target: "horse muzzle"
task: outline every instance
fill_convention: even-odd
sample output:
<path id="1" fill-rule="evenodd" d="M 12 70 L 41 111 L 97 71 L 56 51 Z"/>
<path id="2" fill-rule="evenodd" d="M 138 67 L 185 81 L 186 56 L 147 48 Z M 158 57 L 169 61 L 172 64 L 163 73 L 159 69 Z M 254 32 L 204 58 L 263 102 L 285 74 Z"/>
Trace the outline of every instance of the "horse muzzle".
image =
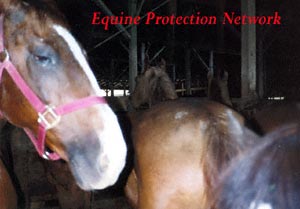
<path id="1" fill-rule="evenodd" d="M 117 180 L 125 165 L 126 159 L 126 145 L 121 134 L 118 139 L 115 134 L 115 138 L 108 138 L 100 140 L 98 138 L 90 139 L 79 139 L 82 142 L 80 147 L 77 140 L 76 144 L 67 147 L 69 158 L 69 165 L 72 172 L 79 187 L 80 187 L 84 190 L 88 190 L 103 189 L 114 184 Z"/>

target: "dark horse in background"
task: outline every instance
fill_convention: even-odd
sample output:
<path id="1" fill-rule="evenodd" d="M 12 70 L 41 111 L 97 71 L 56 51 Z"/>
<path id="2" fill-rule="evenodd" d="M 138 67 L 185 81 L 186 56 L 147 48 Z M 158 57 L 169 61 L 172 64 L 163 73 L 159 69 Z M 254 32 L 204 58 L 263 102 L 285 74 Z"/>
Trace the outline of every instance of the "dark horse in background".
<path id="1" fill-rule="evenodd" d="M 235 159 L 224 173 L 215 191 L 215 202 L 216 208 L 221 209 L 298 209 L 300 205 L 300 201 L 299 197 L 300 191 L 300 166 L 299 162 L 300 156 L 300 125 L 293 123 L 276 129 L 265 136 L 259 144 L 243 154 L 240 158 Z"/>
<path id="2" fill-rule="evenodd" d="M 1 0 L 0 5 L 1 23 L 0 36 L 1 58 L 0 109 L 4 119 L 17 126 L 25 129 L 40 155 L 46 158 L 54 159 L 61 158 L 67 162 L 79 186 L 84 190 L 102 189 L 115 183 L 125 164 L 126 152 L 126 146 L 116 117 L 103 98 L 95 77 L 90 68 L 84 53 L 77 41 L 70 33 L 68 26 L 52 1 L 44 0 L 31 0 L 27 1 L 17 0 Z M 52 152 L 47 151 L 48 147 Z"/>

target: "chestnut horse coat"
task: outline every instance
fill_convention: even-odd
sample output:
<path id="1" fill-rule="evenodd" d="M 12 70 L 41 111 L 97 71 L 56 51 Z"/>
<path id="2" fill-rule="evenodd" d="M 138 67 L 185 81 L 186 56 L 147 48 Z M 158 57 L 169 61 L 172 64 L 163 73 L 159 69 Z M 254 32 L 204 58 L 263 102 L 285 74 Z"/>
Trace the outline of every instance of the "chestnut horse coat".
<path id="1" fill-rule="evenodd" d="M 180 100 L 168 101 L 155 106 L 136 117 L 133 122 L 133 129 L 132 134 L 135 152 L 135 167 L 129 178 L 125 190 L 133 207 L 141 209 L 208 209 L 207 206 L 214 195 L 212 189 L 220 173 L 227 165 L 230 160 L 245 149 L 255 143 L 256 136 L 243 126 L 243 119 L 240 115 L 229 108 L 221 104 L 209 101 L 202 101 L 199 99 L 188 99 Z"/>

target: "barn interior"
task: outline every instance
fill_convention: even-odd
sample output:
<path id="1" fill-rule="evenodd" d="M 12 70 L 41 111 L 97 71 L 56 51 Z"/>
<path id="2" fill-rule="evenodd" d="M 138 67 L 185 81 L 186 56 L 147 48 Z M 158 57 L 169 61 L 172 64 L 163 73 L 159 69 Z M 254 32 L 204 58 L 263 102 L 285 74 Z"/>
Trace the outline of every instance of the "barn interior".
<path id="1" fill-rule="evenodd" d="M 137 29 L 137 40 L 138 72 L 141 72 L 141 48 L 144 44 L 146 49 L 153 62 L 162 57 L 167 60 L 168 72 L 174 81 L 186 80 L 186 72 L 190 70 L 192 87 L 205 87 L 207 69 L 210 61 L 210 52 L 214 56 L 212 65 L 215 69 L 222 68 L 229 72 L 229 89 L 231 97 L 235 98 L 246 97 L 241 91 L 243 85 L 241 84 L 242 44 L 246 44 L 242 40 L 242 25 L 229 24 L 203 25 L 152 25 L 138 24 Z M 273 15 L 276 11 L 282 16 L 281 25 L 256 25 L 255 30 L 248 41 L 256 45 L 254 50 L 256 55 L 255 63 L 250 67 L 256 70 L 256 89 L 258 98 L 283 97 L 288 100 L 297 100 L 298 84 L 297 80 L 298 76 L 296 68 L 297 56 L 299 49 L 297 39 L 299 32 L 297 28 L 298 21 L 297 6 L 290 3 L 282 3 L 271 1 L 257 1 L 252 15 Z M 126 13 L 130 2 L 104 1 L 100 3 L 96 1 L 87 2 L 75 1 L 62 1 L 63 9 L 72 26 L 74 33 L 86 48 L 93 68 L 101 80 L 105 80 L 102 85 L 104 89 L 110 89 L 108 83 L 113 83 L 119 80 L 128 80 L 129 74 L 128 66 L 129 40 L 121 33 L 106 41 L 104 41 L 119 31 L 117 27 L 111 26 L 108 31 L 103 31 L 103 26 L 91 24 L 93 11 L 99 11 L 106 15 L 108 11 L 102 7 L 103 2 L 114 15 L 119 15 L 122 11 Z M 140 17 L 153 10 L 158 15 L 167 16 L 174 14 L 185 16 L 193 14 L 198 11 L 203 15 L 210 15 L 221 16 L 225 12 L 233 12 L 244 15 L 247 8 L 242 8 L 241 2 L 223 1 L 189 1 L 154 1 L 136 2 L 137 10 L 142 2 Z M 111 71 L 113 61 L 115 65 Z"/>
<path id="2" fill-rule="evenodd" d="M 300 51 L 299 4 L 288 1 L 280 1 L 268 0 L 260 1 L 190 0 L 93 0 L 89 1 L 75 0 L 55 0 L 70 24 L 71 30 L 86 51 L 91 66 L 102 89 L 104 89 L 108 100 L 117 114 L 125 136 L 130 148 L 130 132 L 124 115 L 130 110 L 128 99 L 135 86 L 135 77 L 143 71 L 145 64 L 145 57 L 149 57 L 149 65 L 157 65 L 162 58 L 166 61 L 168 74 L 174 84 L 178 97 L 207 97 L 208 85 L 207 74 L 210 70 L 217 76 L 228 71 L 228 90 L 234 108 L 248 117 L 266 105 L 277 103 L 297 102 L 300 98 L 300 72 L 297 67 L 300 63 L 299 55 Z M 130 208 L 124 195 L 123 189 L 133 160 L 131 154 L 128 158 L 128 165 L 116 185 L 102 191 L 84 192 L 77 188 L 65 163 L 45 161 L 37 155 L 32 145 L 22 130 L 5 123 L 1 137 L 1 148 L 6 164 L 13 176 L 18 189 L 20 208 L 33 209 L 79 208 L 77 201 L 88 202 L 81 208 L 104 209 L 125 209 Z M 150 10 L 161 16 L 188 16 L 199 12 L 203 15 L 221 17 L 226 12 L 233 12 L 237 15 L 272 16 L 276 11 L 281 17 L 281 24 L 244 24 L 182 25 L 145 24 L 129 25 L 110 25 L 108 30 L 104 29 L 103 25 L 92 25 L 93 12 L 100 12 L 104 16 L 117 16 L 121 14 L 144 17 Z M 66 205 L 61 204 L 65 201 Z"/>

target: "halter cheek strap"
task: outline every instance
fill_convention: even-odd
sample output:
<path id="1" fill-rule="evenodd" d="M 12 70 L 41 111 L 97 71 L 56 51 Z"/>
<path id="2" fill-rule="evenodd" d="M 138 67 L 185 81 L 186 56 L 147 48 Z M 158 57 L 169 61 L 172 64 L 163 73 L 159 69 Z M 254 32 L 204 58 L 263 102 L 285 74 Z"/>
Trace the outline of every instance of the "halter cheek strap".
<path id="1" fill-rule="evenodd" d="M 107 104 L 104 98 L 100 96 L 91 96 L 79 99 L 73 102 L 56 107 L 49 105 L 44 104 L 39 98 L 26 83 L 13 64 L 9 59 L 9 55 L 7 51 L 4 46 L 3 23 L 4 16 L 0 14 L 0 80 L 1 83 L 3 71 L 6 70 L 16 85 L 21 91 L 27 100 L 35 110 L 38 115 L 37 122 L 39 126 L 38 129 L 38 134 L 36 137 L 28 128 L 24 128 L 24 131 L 27 133 L 39 155 L 45 159 L 56 160 L 60 159 L 60 156 L 56 153 L 50 153 L 45 150 L 46 131 L 58 125 L 63 115 L 85 108 L 98 104 Z"/>

